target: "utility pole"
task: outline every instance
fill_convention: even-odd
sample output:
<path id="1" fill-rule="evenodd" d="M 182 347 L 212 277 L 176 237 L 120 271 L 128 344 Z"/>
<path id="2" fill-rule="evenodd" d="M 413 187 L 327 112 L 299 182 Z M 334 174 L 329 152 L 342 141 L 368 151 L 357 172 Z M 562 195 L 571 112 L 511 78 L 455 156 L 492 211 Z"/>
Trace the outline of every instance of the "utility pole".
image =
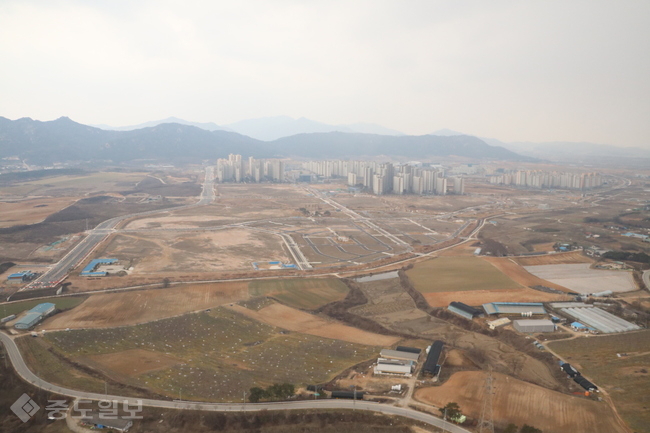
<path id="1" fill-rule="evenodd" d="M 483 405 L 480 423 L 478 433 L 494 433 L 493 414 L 493 386 L 492 370 L 491 365 L 488 370 L 485 386 L 485 395 L 483 401 Z"/>
<path id="2" fill-rule="evenodd" d="M 107 397 L 107 383 L 105 380 L 105 394 Z"/>
<path id="3" fill-rule="evenodd" d="M 448 431 L 446 427 L 447 427 L 446 416 L 447 410 L 446 406 L 444 409 L 443 420 L 443 431 Z"/>
<path id="4" fill-rule="evenodd" d="M 243 394 L 243 399 L 244 411 L 246 407 L 246 391 L 244 391 Z"/>

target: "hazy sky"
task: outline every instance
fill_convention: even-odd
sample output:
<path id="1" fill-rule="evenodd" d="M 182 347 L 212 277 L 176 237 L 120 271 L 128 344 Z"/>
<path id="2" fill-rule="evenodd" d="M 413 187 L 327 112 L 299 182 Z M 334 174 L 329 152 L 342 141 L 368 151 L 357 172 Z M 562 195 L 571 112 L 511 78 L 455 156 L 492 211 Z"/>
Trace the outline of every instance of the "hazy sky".
<path id="1" fill-rule="evenodd" d="M 650 0 L 476 1 L 275 1 L 60 1 L 0 0 L 0 115 L 13 119 L 21 117 L 50 120 L 64 115 L 82 123 L 124 125 L 175 116 L 190 120 L 224 124 L 248 118 L 282 115 L 308 118 L 332 124 L 372 122 L 413 134 L 425 134 L 443 127 L 507 141 L 522 140 L 538 141 L 567 140 L 650 147 Z"/>

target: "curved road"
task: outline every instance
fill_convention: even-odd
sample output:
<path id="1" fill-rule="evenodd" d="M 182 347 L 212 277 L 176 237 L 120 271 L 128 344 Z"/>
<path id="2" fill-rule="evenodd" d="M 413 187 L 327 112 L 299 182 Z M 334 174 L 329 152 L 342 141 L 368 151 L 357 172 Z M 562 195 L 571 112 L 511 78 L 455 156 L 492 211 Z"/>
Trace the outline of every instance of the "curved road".
<path id="1" fill-rule="evenodd" d="M 69 397 L 91 400 L 110 400 L 127 401 L 129 405 L 135 406 L 141 401 L 143 406 L 173 409 L 200 410 L 222 412 L 235 412 L 267 410 L 329 409 L 358 409 L 400 416 L 430 424 L 442 428 L 451 433 L 471 433 L 467 430 L 426 413 L 420 412 L 412 409 L 365 401 L 338 400 L 334 399 L 265 403 L 213 403 L 140 399 L 129 397 L 102 394 L 79 391 L 66 388 L 46 382 L 37 376 L 27 367 L 17 346 L 11 337 L 0 331 L 0 338 L 18 375 L 26 381 L 39 388 Z"/>

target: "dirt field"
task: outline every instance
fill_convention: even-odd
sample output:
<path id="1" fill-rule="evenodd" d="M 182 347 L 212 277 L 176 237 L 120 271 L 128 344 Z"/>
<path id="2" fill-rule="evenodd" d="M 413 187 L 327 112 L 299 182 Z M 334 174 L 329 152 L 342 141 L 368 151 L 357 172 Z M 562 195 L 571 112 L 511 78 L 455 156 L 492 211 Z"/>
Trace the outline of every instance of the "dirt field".
<path id="1" fill-rule="evenodd" d="M 135 264 L 134 275 L 173 271 L 188 272 L 206 272 L 236 269 L 245 270 L 252 269 L 251 262 L 276 260 L 290 263 L 291 261 L 284 252 L 282 240 L 277 236 L 267 233 L 254 232 L 248 229 L 231 228 L 217 231 L 183 233 L 173 232 L 146 232 L 134 234 L 120 234 L 113 238 L 105 249 L 95 254 L 95 256 L 114 256 L 124 260 L 133 260 Z"/>
<path id="2" fill-rule="evenodd" d="M 520 285 L 498 270 L 488 262 L 477 257 L 441 257 L 416 264 L 414 268 L 406 272 L 416 289 L 423 293 L 459 291 L 502 289 L 513 289 L 522 287 Z"/>
<path id="3" fill-rule="evenodd" d="M 593 260 L 583 255 L 581 251 L 571 251 L 573 252 L 549 254 L 541 256 L 525 257 L 515 257 L 512 259 L 522 266 L 548 265 L 555 264 L 570 264 L 589 263 L 593 263 Z"/>
<path id="4" fill-rule="evenodd" d="M 637 332 L 615 335 L 580 338 L 568 341 L 558 341 L 549 343 L 549 347 L 581 371 L 583 375 L 608 392 L 622 417 L 627 421 L 635 432 L 650 433 L 650 397 L 648 393 L 650 384 L 650 330 L 645 330 Z M 617 353 L 627 354 L 618 358 Z"/>
<path id="5" fill-rule="evenodd" d="M 570 291 L 568 288 L 538 277 L 530 273 L 523 267 L 519 265 L 509 258 L 483 257 L 483 259 L 488 261 L 498 269 L 518 283 L 527 287 L 531 287 L 539 285 L 567 292 Z"/>
<path id="6" fill-rule="evenodd" d="M 247 298 L 247 290 L 246 283 L 212 283 L 169 288 L 127 292 L 110 293 L 93 295 L 76 308 L 55 316 L 43 323 L 42 328 L 47 330 L 73 328 L 97 328 L 130 325 L 147 322 L 199 310 L 211 308 Z"/>
<path id="7" fill-rule="evenodd" d="M 520 289 L 490 290 L 482 290 L 458 292 L 449 292 L 427 293 L 423 296 L 432 307 L 447 307 L 451 301 L 463 302 L 468 305 L 477 306 L 491 302 L 543 302 L 569 300 L 573 298 L 567 296 L 548 293 L 526 288 Z"/>
<path id="8" fill-rule="evenodd" d="M 609 290 L 616 292 L 627 292 L 637 290 L 633 277 L 632 272 L 624 271 L 615 271 L 590 269 L 588 262 L 579 264 L 559 264 L 549 265 L 527 266 L 526 270 L 538 277 L 566 287 L 571 290 L 580 293 L 585 294 Z"/>
<path id="9" fill-rule="evenodd" d="M 179 364 L 183 362 L 183 360 L 151 351 L 140 349 L 133 349 L 125 351 L 107 354 L 89 356 L 84 360 L 87 365 L 97 366 L 103 371 L 109 373 L 116 373 L 120 376 L 132 377 L 151 372 L 166 369 Z"/>
<path id="10" fill-rule="evenodd" d="M 513 423 L 521 427 L 524 424 L 535 426 L 545 433 L 627 433 L 626 429 L 619 424 L 615 415 L 605 402 L 599 402 L 580 397 L 562 394 L 497 373 L 493 374 L 495 393 L 493 399 L 493 416 L 496 425 L 504 426 L 509 423 Z M 438 387 L 423 388 L 416 391 L 415 396 L 420 401 L 440 407 L 452 401 L 458 403 L 462 412 L 474 418 L 480 417 L 485 395 L 485 373 L 476 371 L 456 372 L 446 383 Z"/>
<path id="11" fill-rule="evenodd" d="M 75 202 L 77 198 L 65 197 L 54 198 L 52 197 L 45 197 L 9 202 L 0 202 L 0 227 L 10 227 L 16 225 L 23 225 L 32 224 L 43 221 L 48 216 L 62 209 Z"/>
<path id="12" fill-rule="evenodd" d="M 274 303 L 257 311 L 251 310 L 238 305 L 233 305 L 228 308 L 263 323 L 293 331 L 321 337 L 340 340 L 358 344 L 388 346 L 395 344 L 400 339 L 396 337 L 385 336 L 364 331 L 330 320 L 297 310 L 281 304 Z"/>
<path id="13" fill-rule="evenodd" d="M 249 282 L 249 292 L 251 297 L 264 296 L 271 296 L 288 305 L 297 308 L 312 310 L 328 303 L 343 299 L 347 294 L 349 290 L 339 279 L 331 278 L 302 278 L 296 279 L 258 280 Z"/>

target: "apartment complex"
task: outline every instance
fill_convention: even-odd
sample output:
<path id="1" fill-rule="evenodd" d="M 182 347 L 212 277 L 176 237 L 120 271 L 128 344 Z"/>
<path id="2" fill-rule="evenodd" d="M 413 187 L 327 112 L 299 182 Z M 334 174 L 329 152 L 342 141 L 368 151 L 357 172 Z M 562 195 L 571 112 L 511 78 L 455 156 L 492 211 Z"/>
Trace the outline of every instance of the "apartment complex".
<path id="1" fill-rule="evenodd" d="M 279 182 L 283 182 L 285 169 L 284 161 L 277 159 L 257 159 L 250 157 L 245 161 L 240 154 L 230 154 L 228 159 L 218 159 L 215 177 L 220 182 L 260 182 L 264 181 Z"/>
<path id="2" fill-rule="evenodd" d="M 390 163 L 380 163 L 369 161 L 326 160 L 322 161 L 311 161 L 304 163 L 303 168 L 325 178 L 341 177 L 347 180 L 348 186 L 362 186 L 376 195 L 391 194 L 428 194 L 445 195 L 449 193 L 456 194 L 464 194 L 464 179 L 460 177 L 446 178 L 443 171 L 433 167 L 424 167 L 407 164 L 397 165 Z"/>
<path id="3" fill-rule="evenodd" d="M 490 184 L 509 185 L 532 188 L 549 188 L 572 189 L 590 189 L 602 186 L 604 182 L 603 178 L 597 173 L 584 173 L 580 174 L 560 172 L 549 172 L 538 170 L 519 170 L 516 171 L 488 176 Z"/>

